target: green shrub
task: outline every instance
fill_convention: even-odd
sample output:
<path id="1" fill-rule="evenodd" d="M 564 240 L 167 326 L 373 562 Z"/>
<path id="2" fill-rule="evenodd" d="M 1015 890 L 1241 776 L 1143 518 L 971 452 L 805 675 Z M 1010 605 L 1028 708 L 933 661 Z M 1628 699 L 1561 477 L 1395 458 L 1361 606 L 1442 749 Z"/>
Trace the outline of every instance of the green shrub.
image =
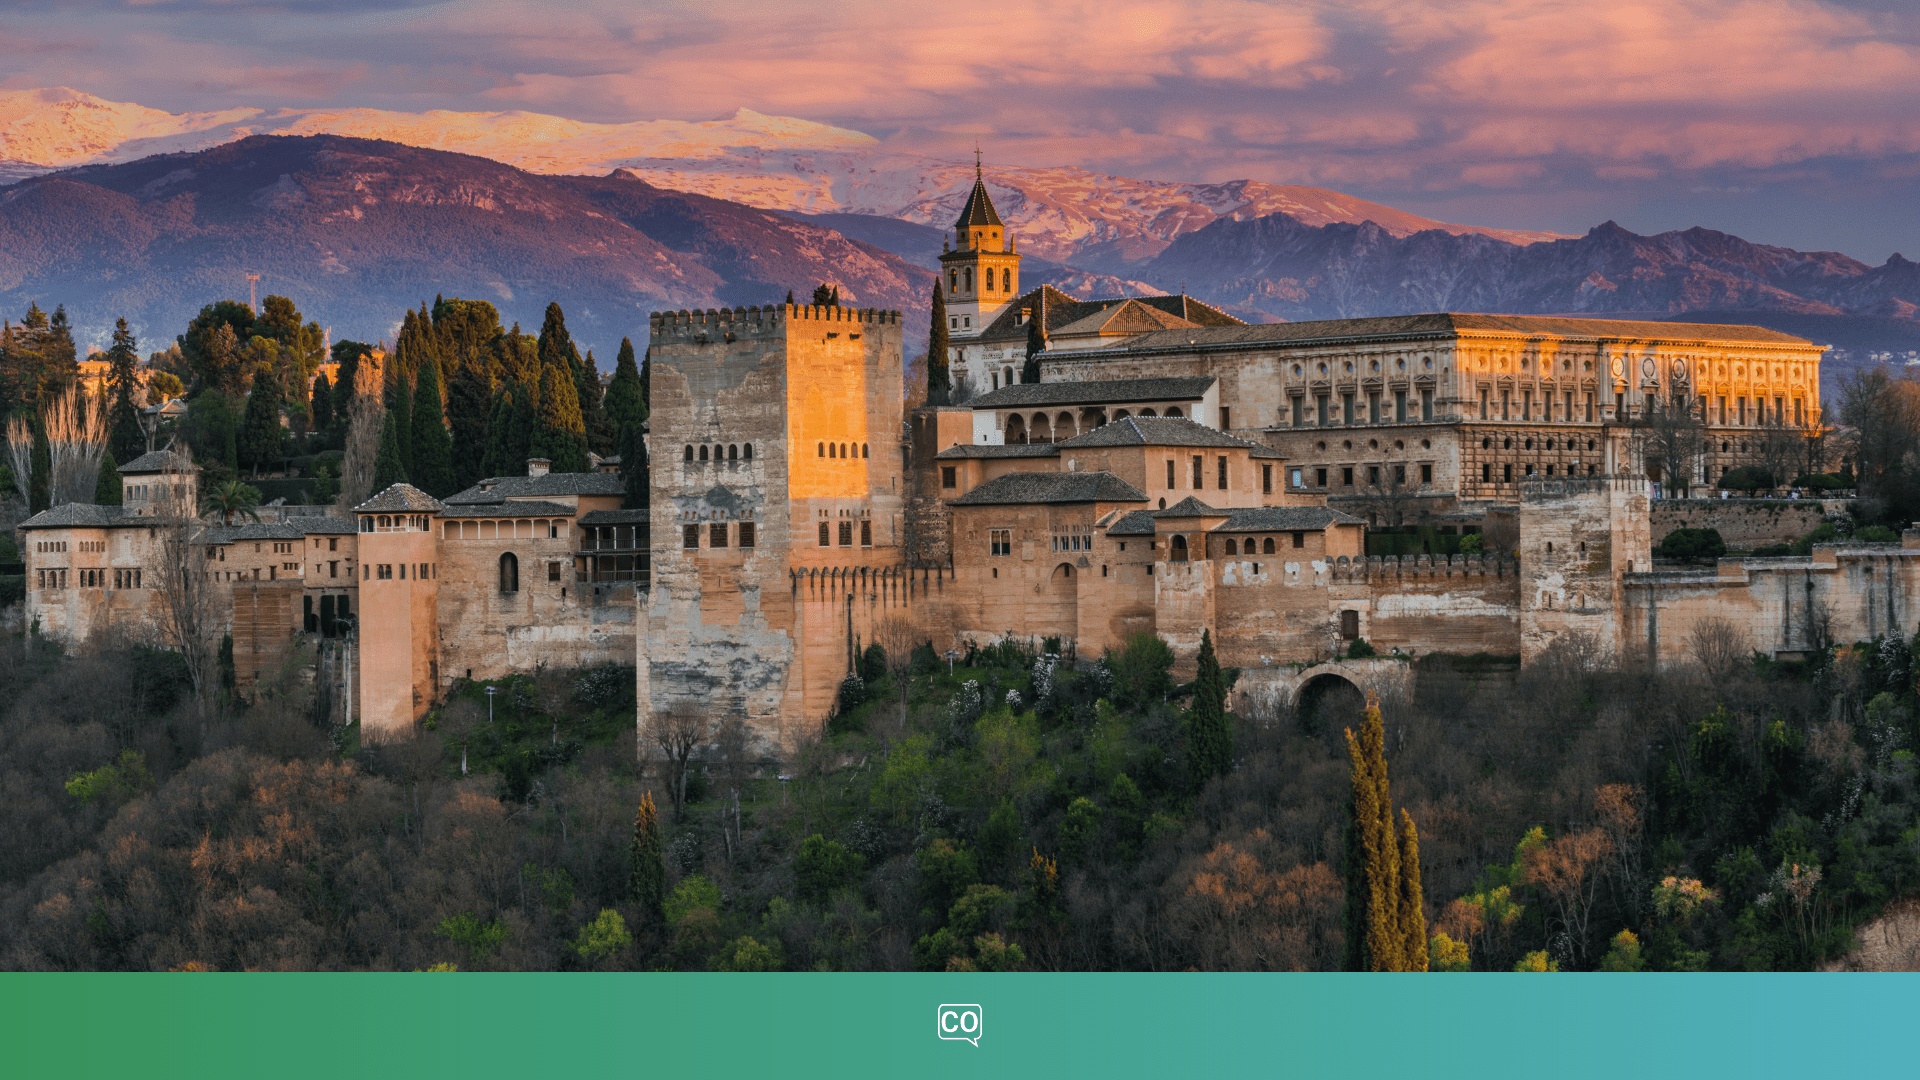
<path id="1" fill-rule="evenodd" d="M 589 964 L 594 964 L 631 944 L 632 937 L 623 918 L 618 911 L 605 907 L 593 921 L 583 926 L 572 945 L 573 950 Z"/>
<path id="2" fill-rule="evenodd" d="M 1364 638 L 1355 638 L 1350 642 L 1347 652 L 1347 658 L 1352 659 L 1370 658 L 1379 654 Z"/>
<path id="3" fill-rule="evenodd" d="M 1793 545 L 1789 543 L 1778 543 L 1754 548 L 1748 554 L 1755 557 L 1779 557 L 1791 555 L 1793 551 Z"/>
<path id="4" fill-rule="evenodd" d="M 1874 525 L 1856 531 L 1852 538 L 1855 542 L 1870 543 L 1898 543 L 1901 539 L 1900 534 L 1890 527 L 1882 525 Z"/>
<path id="5" fill-rule="evenodd" d="M 1669 532 L 1660 545 L 1660 553 L 1670 558 L 1694 560 L 1716 559 L 1727 552 L 1727 546 L 1716 528 L 1680 528 Z"/>
<path id="6" fill-rule="evenodd" d="M 817 833 L 803 840 L 795 865 L 797 883 L 796 894 L 801 899 L 824 903 L 835 893 L 856 883 L 864 870 L 865 859 L 860 855 L 849 851 L 836 841 L 827 840 Z"/>
<path id="7" fill-rule="evenodd" d="M 1778 486 L 1773 476 L 1768 470 L 1755 466 L 1745 466 L 1729 470 L 1723 474 L 1719 482 L 1719 487 L 1730 490 L 1749 492 L 1760 489 L 1769 489 Z"/>
<path id="8" fill-rule="evenodd" d="M 1819 526 L 1792 544 L 1791 553 L 1798 556 L 1809 555 L 1813 546 L 1817 544 L 1832 543 L 1844 539 L 1840 529 L 1831 521 Z"/>

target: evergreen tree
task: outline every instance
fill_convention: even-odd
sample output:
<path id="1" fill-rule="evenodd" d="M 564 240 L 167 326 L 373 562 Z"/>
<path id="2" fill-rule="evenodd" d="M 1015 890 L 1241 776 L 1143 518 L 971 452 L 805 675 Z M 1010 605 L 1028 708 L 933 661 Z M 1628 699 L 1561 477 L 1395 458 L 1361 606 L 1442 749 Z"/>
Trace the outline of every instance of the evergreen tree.
<path id="1" fill-rule="evenodd" d="M 617 357 L 615 370 L 604 396 L 603 409 L 608 419 L 620 429 L 645 420 L 647 415 L 639 369 L 635 361 L 635 353 L 630 338 L 623 338 Z"/>
<path id="2" fill-rule="evenodd" d="M 404 473 L 410 475 L 412 470 L 412 406 L 413 392 L 411 381 L 406 374 L 395 371 L 397 364 L 388 366 L 389 383 L 387 391 L 388 412 L 392 415 L 394 422 L 396 459 Z"/>
<path id="3" fill-rule="evenodd" d="M 603 456 L 617 453 L 618 425 L 605 413 L 603 401 L 604 389 L 593 353 L 590 349 L 584 360 L 584 373 L 580 383 L 582 417 L 589 449 Z"/>
<path id="4" fill-rule="evenodd" d="M 1198 671 L 1194 685 L 1194 699 L 1187 718 L 1189 774 L 1196 791 L 1214 777 L 1227 775 L 1232 769 L 1232 737 L 1226 714 L 1225 705 L 1227 686 L 1208 631 L 1204 629 L 1198 659 Z"/>
<path id="5" fill-rule="evenodd" d="M 826 283 L 821 283 L 813 290 L 812 302 L 814 306 L 837 306 L 836 290 Z"/>
<path id="6" fill-rule="evenodd" d="M 495 473 L 489 472 L 489 454 L 492 448 L 491 415 L 491 380 L 486 368 L 479 362 L 463 362 L 453 368 L 449 381 L 447 397 L 447 420 L 451 433 L 455 490 L 462 490 Z"/>
<path id="7" fill-rule="evenodd" d="M 643 420 L 650 418 L 651 402 L 650 391 L 651 369 L 651 353 L 650 348 L 642 359 L 640 369 L 640 396 Z"/>
<path id="8" fill-rule="evenodd" d="M 1021 384 L 1038 384 L 1041 380 L 1039 355 L 1048 348 L 1048 320 L 1046 288 L 1041 287 L 1033 316 L 1029 321 L 1029 331 L 1025 358 L 1020 377 Z"/>
<path id="9" fill-rule="evenodd" d="M 644 438 L 639 424 L 628 424 L 622 428 L 620 447 L 621 471 L 625 496 L 622 508 L 644 510 L 650 508 L 650 481 L 649 462 Z"/>
<path id="10" fill-rule="evenodd" d="M 587 467 L 584 427 L 573 383 L 563 366 L 554 365 L 545 367 L 541 388 L 538 420 L 531 443 L 531 456 L 549 458 L 552 472 L 585 472 Z"/>
<path id="11" fill-rule="evenodd" d="M 664 904 L 666 898 L 664 852 L 657 813 L 651 792 L 642 795 L 638 808 L 630 850 L 630 891 L 639 909 L 643 927 L 650 931 L 663 930 L 665 921 Z"/>
<path id="12" fill-rule="evenodd" d="M 118 464 L 111 446 L 104 451 L 97 478 L 93 501 L 95 505 L 110 506 L 123 505 L 121 480 L 118 474 Z"/>
<path id="13" fill-rule="evenodd" d="M 137 365 L 139 358 L 136 339 L 129 329 L 125 319 L 117 319 L 110 349 L 107 353 L 108 370 L 107 383 L 110 395 L 109 446 L 118 460 L 131 461 L 146 451 L 146 437 L 134 399 L 138 381 Z"/>
<path id="14" fill-rule="evenodd" d="M 926 404 L 930 406 L 950 404 L 951 391 L 949 358 L 950 344 L 948 318 L 945 312 L 944 291 L 940 282 L 936 280 L 932 292 L 930 334 L 927 355 L 927 385 Z"/>
<path id="15" fill-rule="evenodd" d="M 51 508 L 51 474 L 52 470 L 50 445 L 45 430 L 43 419 L 37 415 L 32 418 L 34 442 L 31 460 L 32 474 L 29 481 L 30 512 L 37 514 Z"/>
<path id="16" fill-rule="evenodd" d="M 443 499 L 459 490 L 454 471 L 452 441 L 443 419 L 438 365 L 430 361 L 421 364 L 417 375 L 412 413 L 413 430 L 411 444 L 413 458 L 408 469 L 410 482 L 433 497 Z"/>
<path id="17" fill-rule="evenodd" d="M 785 303 L 788 306 L 795 306 L 795 296 L 792 290 L 790 288 L 786 294 Z"/>
<path id="18" fill-rule="evenodd" d="M 371 492 L 379 493 L 394 484 L 408 481 L 408 473 L 402 460 L 397 433 L 397 421 L 394 412 L 390 410 L 384 415 L 379 446 L 376 456 Z"/>
<path id="19" fill-rule="evenodd" d="M 496 396 L 490 411 L 487 429 L 488 439 L 481 471 L 482 478 L 510 475 L 505 463 L 510 460 L 508 443 L 513 425 L 513 389 L 509 386 Z"/>
<path id="20" fill-rule="evenodd" d="M 262 465 L 270 463 L 280 452 L 282 436 L 280 417 L 282 405 L 280 386 L 272 365 L 261 363 L 255 369 L 252 388 L 248 396 L 237 447 L 241 464 L 252 468 L 257 474 Z"/>
<path id="21" fill-rule="evenodd" d="M 1385 971 L 1426 971 L 1425 925 L 1421 911 L 1417 861 L 1417 837 L 1410 816 L 1402 812 L 1403 828 L 1396 829 L 1384 756 L 1384 725 L 1377 699 L 1369 700 L 1361 735 L 1346 731 L 1352 766 L 1352 812 L 1348 827 L 1348 926 L 1365 940 L 1358 951 L 1350 941 L 1346 959 L 1358 970 Z M 1410 876 L 1403 868 L 1408 857 L 1416 861 Z M 1365 905 L 1363 914 L 1353 911 L 1356 904 Z"/>
<path id="22" fill-rule="evenodd" d="M 321 371 L 314 378 L 310 398 L 310 414 L 312 429 L 318 433 L 329 432 L 333 425 L 333 399 L 332 386 L 325 372 Z"/>

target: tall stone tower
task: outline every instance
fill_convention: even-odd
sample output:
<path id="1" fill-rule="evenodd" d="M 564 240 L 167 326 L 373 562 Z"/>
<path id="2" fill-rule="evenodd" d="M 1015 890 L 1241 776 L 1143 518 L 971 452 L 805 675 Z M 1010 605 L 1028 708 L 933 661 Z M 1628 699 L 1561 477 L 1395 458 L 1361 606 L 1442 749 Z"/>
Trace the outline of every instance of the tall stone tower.
<path id="1" fill-rule="evenodd" d="M 955 225 L 952 244 L 940 255 L 946 298 L 950 340 L 957 345 L 980 334 L 1016 296 L 1020 295 L 1019 255 L 1012 237 L 1005 228 L 989 196 L 978 161 L 976 163 L 976 181 Z"/>
<path id="2" fill-rule="evenodd" d="M 901 574 L 906 534 L 902 396 L 902 335 L 899 312 L 805 305 L 655 313 L 649 323 L 652 586 L 638 647 L 649 699 L 641 701 L 642 738 L 654 719 L 690 712 L 712 725 L 738 720 L 761 751 L 783 752 L 823 722 L 847 669 L 849 645 L 856 637 L 871 642 L 876 584 Z"/>

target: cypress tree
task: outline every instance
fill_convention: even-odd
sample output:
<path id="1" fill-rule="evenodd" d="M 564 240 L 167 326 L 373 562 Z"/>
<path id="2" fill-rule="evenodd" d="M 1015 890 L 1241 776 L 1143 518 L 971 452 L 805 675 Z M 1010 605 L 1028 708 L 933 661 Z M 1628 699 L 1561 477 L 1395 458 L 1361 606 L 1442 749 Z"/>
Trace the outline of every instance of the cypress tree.
<path id="1" fill-rule="evenodd" d="M 1036 308 L 1029 322 L 1029 331 L 1025 358 L 1020 377 L 1021 384 L 1038 384 L 1041 380 L 1039 355 L 1048 347 L 1047 307 L 1045 286 L 1039 292 Z"/>
<path id="2" fill-rule="evenodd" d="M 110 446 L 104 451 L 97 478 L 93 502 L 97 505 L 108 506 L 122 505 L 122 485 L 117 471 L 118 465 L 112 448 Z"/>
<path id="3" fill-rule="evenodd" d="M 325 372 L 321 370 L 314 379 L 310 396 L 310 413 L 312 428 L 317 434 L 330 431 L 333 425 L 333 399 L 332 386 Z"/>
<path id="4" fill-rule="evenodd" d="M 1422 892 L 1417 829 L 1409 813 L 1404 808 L 1400 811 L 1401 827 L 1399 919 L 1403 937 L 1402 951 L 1409 971 L 1429 971 L 1428 941 L 1422 903 Z"/>
<path id="5" fill-rule="evenodd" d="M 650 474 L 646 445 L 639 424 L 629 424 L 622 428 L 620 448 L 622 477 L 625 497 L 622 508 L 644 510 L 650 508 Z"/>
<path id="6" fill-rule="evenodd" d="M 616 360 L 616 367 L 605 393 L 603 408 L 608 419 L 619 429 L 646 420 L 646 411 L 640 373 L 635 361 L 635 354 L 630 338 L 623 338 Z"/>
<path id="7" fill-rule="evenodd" d="M 642 359 L 640 370 L 640 397 L 642 409 L 642 420 L 650 418 L 650 403 L 651 353 L 649 349 Z"/>
<path id="8" fill-rule="evenodd" d="M 433 497 L 443 499 L 460 489 L 455 480 L 452 442 L 443 418 L 438 365 L 430 361 L 420 365 L 416 383 L 412 413 L 413 432 L 411 441 L 413 457 L 408 473 L 414 485 Z"/>
<path id="9" fill-rule="evenodd" d="M 137 365 L 139 359 L 136 340 L 124 319 L 117 320 L 107 358 L 109 366 L 108 382 L 111 392 L 109 424 L 109 445 L 119 460 L 130 461 L 146 451 L 146 439 L 133 398 L 133 391 L 138 382 Z"/>
<path id="10" fill-rule="evenodd" d="M 618 425 L 605 412 L 603 401 L 604 390 L 593 353 L 590 349 L 584 360 L 584 372 L 581 382 L 581 411 L 589 449 L 604 456 L 618 452 Z"/>
<path id="11" fill-rule="evenodd" d="M 1226 775 L 1232 768 L 1232 738 L 1225 711 L 1226 685 L 1208 630 L 1203 630 L 1192 706 L 1188 714 L 1189 744 L 1189 771 L 1196 791 L 1213 777 Z"/>
<path id="12" fill-rule="evenodd" d="M 665 874 L 663 845 L 659 829 L 658 816 L 651 793 L 642 794 L 636 817 L 630 851 L 630 891 L 640 909 L 641 917 L 648 929 L 664 929 Z"/>
<path id="13" fill-rule="evenodd" d="M 788 306 L 795 306 L 795 296 L 792 290 L 790 288 L 786 294 L 785 303 Z"/>
<path id="14" fill-rule="evenodd" d="M 536 386 L 522 383 L 514 388 L 508 412 L 502 446 L 502 455 L 495 476 L 517 476 L 526 474 L 526 460 L 534 456 L 533 439 L 538 420 Z"/>
<path id="15" fill-rule="evenodd" d="M 1347 925 L 1364 936 L 1364 965 L 1359 970 L 1386 971 L 1426 970 L 1424 918 L 1420 913 L 1420 888 L 1417 865 L 1417 841 L 1410 816 L 1403 813 L 1408 851 L 1402 851 L 1402 831 L 1395 826 L 1384 753 L 1384 725 L 1377 699 L 1370 698 L 1361 734 L 1346 733 L 1352 765 L 1352 812 L 1348 828 L 1349 884 Z M 1410 878 L 1402 871 L 1406 854 L 1416 861 Z M 1356 901 L 1364 903 L 1365 912 L 1358 915 L 1352 910 Z M 1421 940 L 1418 950 L 1410 948 L 1416 934 Z M 1348 960 L 1356 958 L 1350 943 Z"/>
<path id="16" fill-rule="evenodd" d="M 1352 972 L 1373 971 L 1367 931 L 1371 915 L 1367 882 L 1367 863 L 1361 841 L 1362 833 L 1355 823 L 1359 820 L 1354 789 L 1350 788 L 1346 802 L 1346 825 L 1343 831 L 1343 881 L 1345 901 L 1343 912 L 1344 943 L 1341 970 Z"/>
<path id="17" fill-rule="evenodd" d="M 488 440 L 483 460 L 482 477 L 499 477 L 510 475 L 504 465 L 509 459 L 508 442 L 513 424 L 513 389 L 505 387 L 495 398 L 488 419 Z"/>
<path id="18" fill-rule="evenodd" d="M 835 304 L 833 288 L 825 283 L 821 283 L 813 290 L 812 302 L 814 306 L 829 306 Z"/>
<path id="19" fill-rule="evenodd" d="M 937 279 L 932 290 L 931 319 L 927 359 L 927 385 L 926 404 L 930 406 L 950 404 L 951 390 L 949 362 L 950 346 L 948 319 L 945 313 L 944 290 Z"/>
<path id="20" fill-rule="evenodd" d="M 241 462 L 257 471 L 279 454 L 282 437 L 280 418 L 282 403 L 280 385 L 273 367 L 265 362 L 256 366 L 237 442 L 237 451 Z"/>
<path id="21" fill-rule="evenodd" d="M 412 405 L 413 391 L 411 381 L 404 372 L 394 373 L 388 394 L 388 410 L 394 422 L 396 459 L 404 473 L 410 475 L 412 467 Z M 399 365 L 390 365 L 389 372 L 395 372 Z"/>
<path id="22" fill-rule="evenodd" d="M 30 511 L 36 514 L 51 508 L 51 459 L 50 446 L 45 430 L 43 419 L 36 414 L 32 420 L 34 443 L 31 460 L 32 475 L 29 479 Z"/>
<path id="23" fill-rule="evenodd" d="M 390 410 L 384 415 L 380 442 L 375 461 L 372 492 L 377 494 L 396 483 L 407 482 L 408 474 L 400 455 L 395 414 Z"/>
<path id="24" fill-rule="evenodd" d="M 451 434 L 454 489 L 463 490 L 490 475 L 490 455 L 493 449 L 491 377 L 478 362 L 463 362 L 454 366 L 449 378 L 447 398 L 447 419 Z"/>
<path id="25" fill-rule="evenodd" d="M 584 427 L 573 383 L 563 366 L 551 365 L 545 368 L 541 385 L 539 418 L 531 444 L 531 456 L 549 458 L 552 472 L 585 472 L 587 467 Z"/>

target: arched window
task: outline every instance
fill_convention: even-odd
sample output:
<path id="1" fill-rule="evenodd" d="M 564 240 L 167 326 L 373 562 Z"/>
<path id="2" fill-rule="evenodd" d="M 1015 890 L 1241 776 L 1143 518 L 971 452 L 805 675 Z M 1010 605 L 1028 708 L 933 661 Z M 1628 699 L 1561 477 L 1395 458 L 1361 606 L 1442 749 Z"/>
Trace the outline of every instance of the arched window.
<path id="1" fill-rule="evenodd" d="M 1183 417 L 1183 413 L 1181 409 L 1177 407 L 1169 407 L 1164 414 L 1167 417 Z"/>
<path id="2" fill-rule="evenodd" d="M 1003 385 L 1013 385 L 1015 382 L 1014 374 L 1010 366 L 1003 369 Z"/>
<path id="3" fill-rule="evenodd" d="M 956 270 L 949 269 L 949 279 L 950 291 L 958 291 L 958 274 Z"/>
<path id="4" fill-rule="evenodd" d="M 730 444 L 727 451 L 727 460 L 732 461 L 737 460 L 739 455 L 737 445 Z"/>
<path id="5" fill-rule="evenodd" d="M 709 461 L 709 454 L 708 447 L 703 444 L 698 451 L 698 460 L 703 463 Z"/>
<path id="6" fill-rule="evenodd" d="M 821 457 L 825 457 L 825 443 L 817 443 L 817 456 Z"/>
<path id="7" fill-rule="evenodd" d="M 1142 417 L 1154 417 L 1156 414 L 1152 408 L 1141 409 L 1139 415 Z"/>
<path id="8" fill-rule="evenodd" d="M 743 459 L 749 461 L 753 460 L 753 448 L 750 443 L 742 445 L 742 455 Z"/>
<path id="9" fill-rule="evenodd" d="M 685 446 L 683 456 L 683 461 L 691 463 L 694 459 L 694 451 L 690 444 Z"/>
<path id="10" fill-rule="evenodd" d="M 1002 271 L 1002 291 L 1010 292 L 1012 288 L 1011 281 L 1011 268 L 1004 268 Z"/>
<path id="11" fill-rule="evenodd" d="M 1175 535 L 1171 542 L 1171 554 L 1170 561 L 1177 562 L 1187 562 L 1189 558 L 1187 541 L 1183 535 Z"/>
<path id="12" fill-rule="evenodd" d="M 974 288 L 973 272 L 971 268 L 966 268 L 965 273 L 965 283 L 966 291 L 972 292 Z"/>
<path id="13" fill-rule="evenodd" d="M 383 530 L 391 528 L 392 519 L 388 516 L 383 515 L 378 518 L 378 527 Z"/>
<path id="14" fill-rule="evenodd" d="M 1124 409 L 1120 409 L 1115 412 L 1113 419 L 1116 422 L 1127 418 L 1130 414 L 1129 410 Z"/>
<path id="15" fill-rule="evenodd" d="M 1229 538 L 1225 542 L 1225 555 L 1232 556 L 1237 554 L 1237 545 L 1234 539 Z"/>
<path id="16" fill-rule="evenodd" d="M 518 591 L 518 565 L 517 556 L 511 552 L 501 554 L 499 561 L 499 588 L 502 593 L 513 593 Z"/>
<path id="17" fill-rule="evenodd" d="M 1490 437 L 1485 437 L 1482 441 L 1482 449 L 1491 449 L 1492 441 Z"/>
<path id="18" fill-rule="evenodd" d="M 1274 539 L 1268 536 L 1263 542 L 1262 550 L 1264 554 L 1275 554 L 1276 551 Z"/>
<path id="19" fill-rule="evenodd" d="M 865 459 L 870 457 L 869 450 L 869 445 L 865 443 L 861 443 L 861 457 Z"/>
<path id="20" fill-rule="evenodd" d="M 827 444 L 827 456 L 830 458 L 838 458 L 838 444 Z"/>

